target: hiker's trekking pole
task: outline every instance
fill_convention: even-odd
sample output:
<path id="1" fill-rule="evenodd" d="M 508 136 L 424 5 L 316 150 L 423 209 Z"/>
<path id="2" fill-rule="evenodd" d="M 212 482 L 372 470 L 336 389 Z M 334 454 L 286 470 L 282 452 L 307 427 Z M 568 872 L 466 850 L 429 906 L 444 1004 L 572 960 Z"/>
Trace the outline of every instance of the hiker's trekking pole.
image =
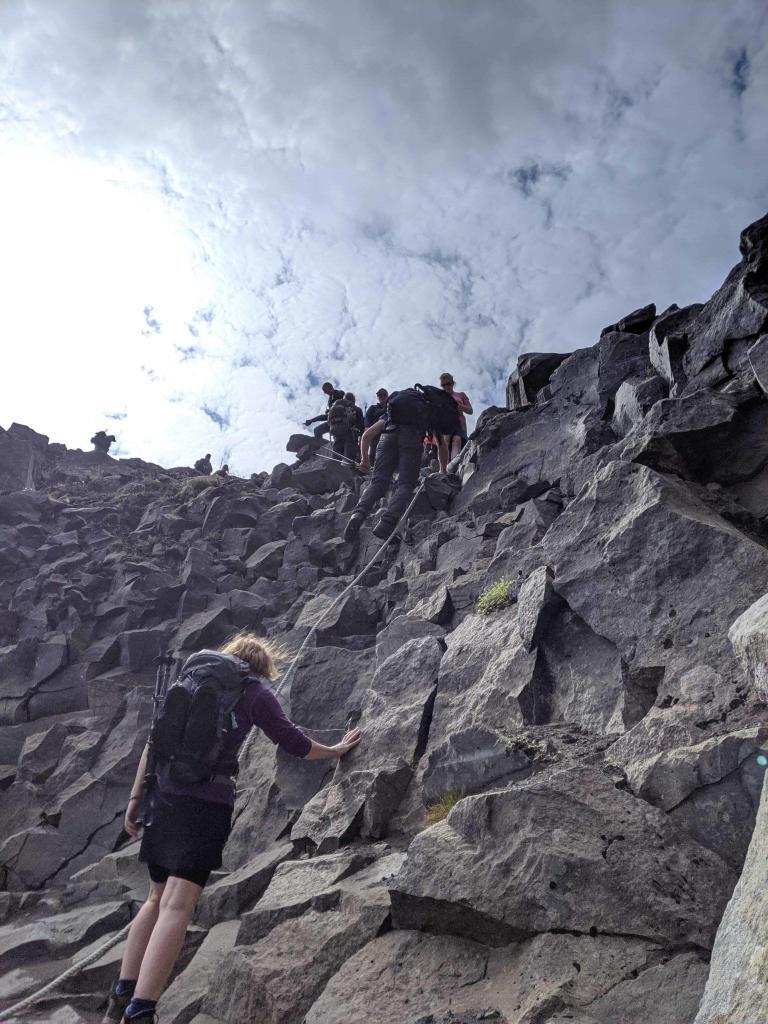
<path id="1" fill-rule="evenodd" d="M 146 827 L 152 824 L 152 795 L 157 779 L 156 775 L 157 757 L 152 741 L 152 733 L 166 695 L 172 668 L 175 662 L 173 655 L 161 652 L 154 661 L 157 665 L 152 717 L 150 729 L 149 748 L 144 781 L 143 803 L 139 820 Z"/>

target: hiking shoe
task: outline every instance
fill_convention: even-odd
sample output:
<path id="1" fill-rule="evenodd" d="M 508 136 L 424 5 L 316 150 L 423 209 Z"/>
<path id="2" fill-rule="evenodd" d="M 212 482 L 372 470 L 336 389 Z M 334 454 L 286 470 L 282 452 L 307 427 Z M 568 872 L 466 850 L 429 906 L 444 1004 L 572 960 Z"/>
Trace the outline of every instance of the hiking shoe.
<path id="1" fill-rule="evenodd" d="M 130 994 L 117 995 L 115 991 L 115 985 L 113 985 L 110 992 L 107 1008 L 101 1024 L 121 1024 L 124 1018 L 124 1012 L 132 998 Z"/>
<path id="2" fill-rule="evenodd" d="M 396 522 L 382 517 L 372 530 L 373 536 L 380 539 L 385 539 L 389 538 L 396 526 Z"/>
<path id="3" fill-rule="evenodd" d="M 121 1019 L 121 1024 L 158 1024 L 159 1018 L 155 1010 L 145 1010 L 128 1017 L 124 1015 Z"/>
<path id="4" fill-rule="evenodd" d="M 343 535 L 343 540 L 348 543 L 353 542 L 358 536 L 365 517 L 362 513 L 353 512 L 345 528 Z"/>

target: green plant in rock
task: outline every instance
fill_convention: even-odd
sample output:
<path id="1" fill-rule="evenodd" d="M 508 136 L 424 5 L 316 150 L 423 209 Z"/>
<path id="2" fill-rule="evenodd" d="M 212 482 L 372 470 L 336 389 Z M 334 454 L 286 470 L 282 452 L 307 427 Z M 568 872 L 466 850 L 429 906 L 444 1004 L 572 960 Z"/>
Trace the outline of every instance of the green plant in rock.
<path id="1" fill-rule="evenodd" d="M 217 485 L 217 480 L 209 476 L 192 477 L 186 480 L 178 492 L 178 497 L 185 499 L 196 496 L 204 490 Z"/>
<path id="2" fill-rule="evenodd" d="M 498 729 L 494 729 L 495 733 L 508 749 L 515 750 L 521 750 L 533 760 L 542 759 L 547 753 L 547 743 L 534 737 L 526 730 L 521 730 L 517 731 L 513 734 L 506 733 Z"/>
<path id="3" fill-rule="evenodd" d="M 427 810 L 427 819 L 429 824 L 433 825 L 446 818 L 453 806 L 466 796 L 465 790 L 453 790 L 446 793 L 435 803 L 429 806 Z"/>
<path id="4" fill-rule="evenodd" d="M 515 583 L 511 579 L 503 578 L 494 583 L 481 593 L 477 602 L 477 610 L 484 615 L 489 615 L 506 607 L 512 603 L 515 592 Z"/>

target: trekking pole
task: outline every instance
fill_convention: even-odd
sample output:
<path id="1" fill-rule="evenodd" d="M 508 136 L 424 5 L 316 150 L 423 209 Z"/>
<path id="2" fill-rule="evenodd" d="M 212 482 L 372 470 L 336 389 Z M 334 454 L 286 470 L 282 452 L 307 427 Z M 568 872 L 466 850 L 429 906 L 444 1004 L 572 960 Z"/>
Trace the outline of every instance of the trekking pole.
<path id="1" fill-rule="evenodd" d="M 333 459 L 335 461 L 340 460 L 344 460 L 356 465 L 356 460 L 341 453 L 337 453 L 333 452 L 333 449 L 326 445 L 326 450 L 332 453 Z M 322 453 L 319 449 L 315 454 L 322 458 L 328 458 L 332 456 L 322 454 Z"/>
<path id="2" fill-rule="evenodd" d="M 359 464 L 355 460 L 345 456 L 327 456 L 317 451 L 316 456 L 326 461 L 332 461 L 338 464 L 344 465 L 349 464 L 352 469 L 356 468 Z M 347 460 L 342 463 L 342 459 Z"/>
<path id="3" fill-rule="evenodd" d="M 150 728 L 149 749 L 144 780 L 144 791 L 141 812 L 139 819 L 145 828 L 152 824 L 152 795 L 157 779 L 156 773 L 157 757 L 152 742 L 152 734 L 164 700 L 167 692 L 171 671 L 176 659 L 171 654 L 161 653 L 155 659 L 156 669 L 155 689 L 153 697 L 153 710 Z"/>

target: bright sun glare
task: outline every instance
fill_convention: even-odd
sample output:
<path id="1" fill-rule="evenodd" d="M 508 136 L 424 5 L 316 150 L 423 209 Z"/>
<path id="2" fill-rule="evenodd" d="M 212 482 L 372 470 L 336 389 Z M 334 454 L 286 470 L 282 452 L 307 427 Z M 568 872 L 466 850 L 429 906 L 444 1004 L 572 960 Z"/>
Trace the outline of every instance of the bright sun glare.
<path id="1" fill-rule="evenodd" d="M 168 373 L 176 346 L 191 343 L 186 325 L 209 300 L 209 282 L 196 252 L 195 242 L 157 186 L 130 169 L 65 158 L 42 149 L 15 147 L 0 152 L 0 225 L 0 279 L 3 283 L 3 369 L 0 393 L 4 426 L 16 419 L 52 434 L 52 439 L 87 448 L 90 432 L 106 424 L 104 413 L 119 413 L 146 391 L 147 375 L 153 375 L 159 387 L 172 392 L 174 383 Z M 152 307 L 150 318 L 160 324 L 160 334 L 147 327 L 146 307 Z"/>

